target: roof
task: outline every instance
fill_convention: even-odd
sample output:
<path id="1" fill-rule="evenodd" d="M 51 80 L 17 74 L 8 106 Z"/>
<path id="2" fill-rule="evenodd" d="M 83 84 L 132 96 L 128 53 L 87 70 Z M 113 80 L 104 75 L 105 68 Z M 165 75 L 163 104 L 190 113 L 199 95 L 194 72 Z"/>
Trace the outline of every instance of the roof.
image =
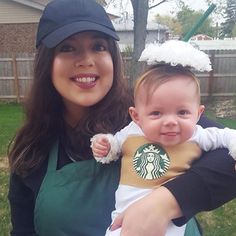
<path id="1" fill-rule="evenodd" d="M 40 4 L 44 6 L 45 6 L 52 0 L 30 0 L 33 2 Z"/>
<path id="2" fill-rule="evenodd" d="M 196 40 L 190 41 L 191 43 L 196 45 L 198 46 L 200 50 L 236 50 L 236 39 L 225 39 L 223 40 Z"/>
<path id="3" fill-rule="evenodd" d="M 36 9 L 43 10 L 44 8 L 51 0 L 12 0 L 13 2 L 17 2 L 17 3 L 31 7 Z"/>
<path id="4" fill-rule="evenodd" d="M 43 10 L 47 4 L 51 1 L 53 0 L 10 0 L 12 1 L 23 5 L 37 9 L 43 11 Z M 103 6 L 106 6 L 107 4 L 105 0 L 95 0 Z M 110 19 L 114 19 L 119 17 L 115 15 L 110 13 L 106 13 L 109 15 Z"/>
<path id="5" fill-rule="evenodd" d="M 113 24 L 116 30 L 119 31 L 133 31 L 133 23 L 134 25 L 133 19 L 130 18 L 125 20 L 121 18 L 113 21 Z M 155 22 L 149 21 L 147 24 L 147 30 L 168 30 L 170 29 L 166 26 Z"/>
<path id="6" fill-rule="evenodd" d="M 42 9 L 41 10 L 51 1 L 53 0 L 11 0 L 21 4 L 33 7 L 38 9 Z M 105 0 L 95 0 L 103 6 L 106 6 L 107 4 Z"/>
<path id="7" fill-rule="evenodd" d="M 193 36 L 192 36 L 190 40 L 213 40 L 213 38 L 207 35 L 203 34 L 198 34 Z"/>

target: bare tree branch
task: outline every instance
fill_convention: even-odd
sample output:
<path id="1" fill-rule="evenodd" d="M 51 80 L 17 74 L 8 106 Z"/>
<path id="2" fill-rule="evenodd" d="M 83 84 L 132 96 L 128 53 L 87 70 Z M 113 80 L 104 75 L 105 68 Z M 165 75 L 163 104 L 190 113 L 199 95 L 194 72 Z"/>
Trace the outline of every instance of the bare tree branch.
<path id="1" fill-rule="evenodd" d="M 169 0 L 162 0 L 162 1 L 152 6 L 151 6 L 148 8 L 149 10 L 156 7 L 161 4 L 168 1 Z"/>

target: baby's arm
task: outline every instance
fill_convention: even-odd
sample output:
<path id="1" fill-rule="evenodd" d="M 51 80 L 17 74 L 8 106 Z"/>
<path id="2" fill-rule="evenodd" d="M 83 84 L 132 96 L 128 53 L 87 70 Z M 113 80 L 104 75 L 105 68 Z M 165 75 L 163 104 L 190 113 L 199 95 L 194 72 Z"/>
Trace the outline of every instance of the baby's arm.
<path id="1" fill-rule="evenodd" d="M 137 126 L 134 122 L 130 122 L 129 124 L 114 135 L 110 134 L 98 134 L 92 137 L 91 140 L 91 145 L 94 156 L 95 159 L 99 162 L 104 163 L 108 163 L 119 158 L 120 155 L 123 142 L 127 139 L 128 136 L 133 135 L 138 135 L 142 134 L 141 128 Z"/>
<path id="2" fill-rule="evenodd" d="M 91 139 L 91 146 L 94 157 L 97 161 L 103 163 L 103 164 L 108 163 L 119 158 L 119 146 L 115 138 L 112 134 L 96 134 L 98 135 L 94 135 Z"/>
<path id="3" fill-rule="evenodd" d="M 225 148 L 229 149 L 229 153 L 236 161 L 236 130 L 227 128 L 221 129 L 215 127 L 205 128 L 205 129 L 198 125 L 197 125 L 195 133 L 193 136 L 190 140 L 196 141 L 199 145 L 202 150 L 206 151 L 213 150 L 219 148 Z"/>
<path id="4" fill-rule="evenodd" d="M 109 142 L 109 141 L 106 136 L 101 134 L 102 135 L 98 135 L 97 138 L 92 138 L 94 139 L 92 143 L 92 150 L 93 154 L 95 157 L 99 157 L 99 158 L 107 156 L 111 148 L 111 146 Z"/>

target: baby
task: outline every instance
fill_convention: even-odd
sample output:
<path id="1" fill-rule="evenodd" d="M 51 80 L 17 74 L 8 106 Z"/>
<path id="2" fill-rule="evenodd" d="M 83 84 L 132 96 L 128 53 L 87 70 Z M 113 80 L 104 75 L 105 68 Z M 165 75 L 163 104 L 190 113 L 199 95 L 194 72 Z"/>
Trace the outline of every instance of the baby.
<path id="1" fill-rule="evenodd" d="M 92 151 L 96 160 L 105 163 L 118 159 L 122 152 L 120 184 L 116 192 L 116 208 L 112 215 L 112 221 L 132 203 L 142 197 L 148 194 L 152 189 L 181 174 L 190 168 L 192 162 L 196 160 L 201 156 L 201 152 L 223 147 L 228 148 L 231 155 L 236 159 L 236 131 L 228 128 L 220 129 L 214 127 L 204 129 L 200 126 L 196 124 L 204 110 L 204 106 L 200 104 L 200 86 L 198 80 L 191 69 L 202 71 L 211 71 L 210 60 L 206 54 L 196 49 L 188 43 L 180 41 L 169 41 L 159 46 L 156 44 L 152 45 L 145 49 L 140 58 L 141 61 L 145 60 L 151 66 L 137 81 L 134 90 L 134 107 L 129 107 L 129 112 L 133 121 L 126 127 L 114 135 L 108 134 L 99 134 L 94 136 L 91 140 Z M 179 227 L 170 222 L 166 235 L 171 236 L 179 236 L 184 235 L 185 226 Z M 106 235 L 119 236 L 121 229 L 110 231 L 108 229 Z"/>

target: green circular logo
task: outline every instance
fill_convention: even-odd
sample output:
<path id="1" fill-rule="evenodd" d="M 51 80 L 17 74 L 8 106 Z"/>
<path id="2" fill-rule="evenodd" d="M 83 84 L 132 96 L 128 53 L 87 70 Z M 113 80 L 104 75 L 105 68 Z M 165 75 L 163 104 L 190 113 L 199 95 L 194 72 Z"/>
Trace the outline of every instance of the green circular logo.
<path id="1" fill-rule="evenodd" d="M 170 165 L 170 159 L 168 155 L 164 149 L 160 146 L 157 144 L 150 143 L 142 146 L 137 149 L 134 156 L 133 161 L 133 165 L 135 170 L 138 175 L 145 179 L 146 179 L 150 180 L 159 178 L 164 175 L 167 171 Z"/>

